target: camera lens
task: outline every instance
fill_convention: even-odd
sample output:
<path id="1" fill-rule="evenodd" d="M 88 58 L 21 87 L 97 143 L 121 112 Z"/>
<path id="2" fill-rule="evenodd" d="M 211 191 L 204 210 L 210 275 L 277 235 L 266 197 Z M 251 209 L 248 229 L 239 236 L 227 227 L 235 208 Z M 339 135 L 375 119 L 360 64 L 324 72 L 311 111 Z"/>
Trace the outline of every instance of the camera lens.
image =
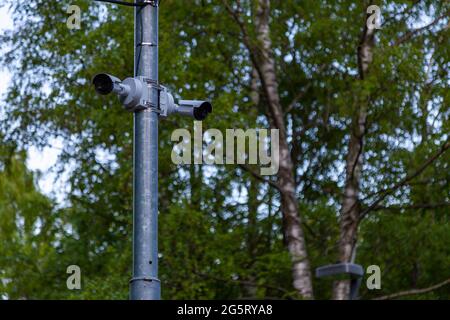
<path id="1" fill-rule="evenodd" d="M 210 112 L 212 112 L 212 105 L 208 102 L 204 102 L 198 107 L 194 108 L 193 113 L 194 117 L 196 120 L 201 121 L 205 119 Z"/>
<path id="2" fill-rule="evenodd" d="M 97 74 L 93 79 L 93 83 L 95 87 L 96 92 L 102 95 L 106 95 L 112 92 L 114 85 L 112 79 L 106 74 Z"/>

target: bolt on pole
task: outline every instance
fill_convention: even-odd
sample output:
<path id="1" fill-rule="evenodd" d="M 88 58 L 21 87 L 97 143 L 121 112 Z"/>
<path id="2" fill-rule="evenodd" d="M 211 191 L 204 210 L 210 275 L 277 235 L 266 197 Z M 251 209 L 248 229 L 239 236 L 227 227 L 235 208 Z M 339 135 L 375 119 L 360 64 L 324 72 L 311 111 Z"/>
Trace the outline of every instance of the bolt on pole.
<path id="1" fill-rule="evenodd" d="M 152 108 L 134 111 L 134 143 L 133 200 L 133 274 L 130 283 L 130 300 L 160 300 L 160 282 L 158 278 L 158 117 L 158 113 Z M 135 0 L 136 3 L 150 3 L 150 5 L 135 7 L 135 56 L 134 61 L 135 77 L 142 76 L 151 80 L 153 84 L 158 84 L 158 1 Z M 149 97 L 151 105 L 158 105 L 158 86 L 153 86 Z"/>

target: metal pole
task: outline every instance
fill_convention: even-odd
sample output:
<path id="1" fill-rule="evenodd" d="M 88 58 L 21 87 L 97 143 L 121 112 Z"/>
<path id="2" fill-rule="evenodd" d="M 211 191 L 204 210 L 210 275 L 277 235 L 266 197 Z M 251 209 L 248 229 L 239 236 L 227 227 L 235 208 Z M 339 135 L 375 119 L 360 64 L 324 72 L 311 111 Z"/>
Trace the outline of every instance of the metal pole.
<path id="1" fill-rule="evenodd" d="M 158 278 L 158 238 L 157 234 L 158 228 L 158 115 L 153 108 L 134 112 L 134 166 L 133 183 L 134 187 L 133 202 L 133 276 L 130 282 L 130 300 L 160 300 L 160 282 Z M 150 3 L 148 6 L 135 7 L 135 76 L 143 76 L 150 79 L 152 83 L 158 84 L 158 1 L 140 0 L 134 0 L 138 3 L 143 2 Z M 158 105 L 158 89 L 153 87 L 150 104 Z"/>

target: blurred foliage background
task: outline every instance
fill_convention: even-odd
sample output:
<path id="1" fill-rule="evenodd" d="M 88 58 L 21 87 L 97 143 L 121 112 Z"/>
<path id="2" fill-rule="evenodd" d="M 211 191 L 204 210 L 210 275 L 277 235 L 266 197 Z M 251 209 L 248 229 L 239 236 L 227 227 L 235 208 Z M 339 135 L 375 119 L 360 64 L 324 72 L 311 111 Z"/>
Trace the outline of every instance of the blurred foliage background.
<path id="1" fill-rule="evenodd" d="M 95 95 L 89 79 L 102 70 L 122 78 L 133 75 L 133 9 L 84 0 L 62 1 L 8 1 L 15 27 L 0 37 L 0 44 L 5 51 L 0 60 L 13 74 L 7 95 L 0 105 L 0 296 L 11 299 L 127 299 L 131 267 L 132 199 L 132 116 L 124 111 L 116 99 Z M 377 31 L 372 70 L 364 82 L 358 81 L 356 53 L 366 14 L 364 1 L 336 0 L 275 0 L 271 2 L 270 30 L 281 98 L 295 170 L 296 193 L 312 269 L 338 260 L 339 214 L 345 178 L 345 162 L 354 106 L 361 96 L 371 96 L 361 178 L 361 205 L 368 207 L 376 195 L 413 173 L 449 139 L 449 4 L 446 0 L 380 1 L 384 25 Z M 171 132 L 178 127 L 193 130 L 192 120 L 175 117 L 160 121 L 159 188 L 160 275 L 163 299 L 242 299 L 246 298 L 299 299 L 292 285 L 291 263 L 285 243 L 278 191 L 241 168 L 233 165 L 174 165 L 171 161 Z M 203 124 L 203 128 L 268 128 L 264 98 L 256 107 L 251 100 L 252 63 L 242 41 L 239 27 L 220 0 L 162 0 L 160 6 L 160 80 L 178 96 L 207 98 L 214 102 L 214 113 Z M 368 299 L 405 290 L 428 287 L 450 278 L 450 154 L 445 152 L 413 179 L 394 190 L 360 222 L 356 262 L 364 266 L 379 265 L 382 271 L 382 290 L 368 290 L 363 280 L 361 298 Z M 26 151 L 31 146 L 45 147 L 55 138 L 64 141 L 55 170 L 68 174 L 66 198 L 61 202 L 41 192 L 37 186 L 38 175 L 25 167 Z M 66 266 L 78 264 L 82 271 L 82 290 L 72 292 L 66 288 Z M 81 30 L 69 30 L 66 25 L 69 4 L 79 5 L 82 15 Z M 332 282 L 313 279 L 315 299 L 329 299 L 332 294 Z M 449 285 L 421 294 L 404 297 L 414 299 L 450 299 Z M 287 107 L 301 91 L 303 96 L 288 111 Z M 254 17 L 248 13 L 243 21 L 251 27 Z M 255 1 L 242 1 L 250 13 Z"/>

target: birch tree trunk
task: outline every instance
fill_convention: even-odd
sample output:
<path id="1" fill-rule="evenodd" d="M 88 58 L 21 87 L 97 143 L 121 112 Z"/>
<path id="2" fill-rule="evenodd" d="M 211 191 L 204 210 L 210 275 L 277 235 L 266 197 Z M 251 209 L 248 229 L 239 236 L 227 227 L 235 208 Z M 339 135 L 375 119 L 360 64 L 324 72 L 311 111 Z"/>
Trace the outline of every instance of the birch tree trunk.
<path id="1" fill-rule="evenodd" d="M 281 207 L 285 229 L 284 231 L 288 249 L 291 257 L 292 265 L 293 286 L 302 297 L 306 299 L 313 299 L 313 292 L 310 265 L 308 257 L 304 235 L 301 224 L 298 205 L 296 197 L 294 175 L 294 169 L 288 143 L 283 110 L 280 101 L 276 74 L 275 63 L 272 52 L 272 43 L 270 37 L 270 27 L 269 23 L 270 13 L 270 0 L 258 0 L 256 16 L 256 24 L 258 45 L 257 52 L 253 52 L 255 58 L 256 68 L 258 72 L 263 92 L 267 100 L 269 108 L 269 116 L 273 127 L 279 130 L 279 150 L 280 154 L 279 161 L 278 181 L 281 201 Z"/>
<path id="2" fill-rule="evenodd" d="M 352 121 L 352 130 L 349 142 L 346 160 L 346 179 L 340 216 L 340 227 L 339 254 L 340 262 L 352 262 L 356 253 L 357 232 L 360 219 L 360 201 L 359 197 L 361 172 L 363 164 L 363 156 L 364 136 L 366 132 L 366 126 L 368 102 L 364 97 L 359 103 L 358 108 Z M 369 67 L 373 60 L 374 35 L 375 29 L 369 29 L 366 22 L 364 28 L 358 48 L 357 54 L 359 70 L 359 77 L 362 82 L 368 72 Z M 350 280 L 335 281 L 333 293 L 334 300 L 343 300 L 348 299 L 350 288 Z"/>

